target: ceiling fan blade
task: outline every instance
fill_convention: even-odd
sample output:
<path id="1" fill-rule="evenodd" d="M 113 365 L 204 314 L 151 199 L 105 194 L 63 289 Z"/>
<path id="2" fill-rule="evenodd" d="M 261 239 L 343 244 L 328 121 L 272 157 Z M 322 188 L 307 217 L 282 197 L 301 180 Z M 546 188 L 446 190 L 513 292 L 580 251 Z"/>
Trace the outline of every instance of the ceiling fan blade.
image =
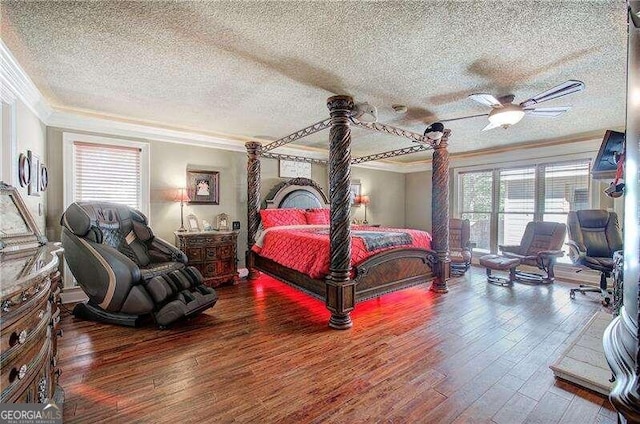
<path id="1" fill-rule="evenodd" d="M 482 131 L 487 131 L 496 128 L 500 127 L 500 125 L 495 123 L 489 123 L 487 126 L 482 129 Z"/>
<path id="2" fill-rule="evenodd" d="M 472 94 L 467 97 L 479 103 L 493 108 L 502 107 L 502 105 L 499 100 L 494 97 L 493 95 L 485 93 L 479 93 L 475 94 Z"/>
<path id="3" fill-rule="evenodd" d="M 559 107 L 537 108 L 524 108 L 525 114 L 532 116 L 545 117 L 555 117 L 560 115 L 570 110 L 572 108 L 568 106 L 561 106 Z"/>
<path id="4" fill-rule="evenodd" d="M 570 94 L 584 89 L 585 85 L 583 82 L 575 80 L 570 80 L 563 83 L 537 95 L 520 103 L 520 106 L 526 107 L 556 98 Z"/>

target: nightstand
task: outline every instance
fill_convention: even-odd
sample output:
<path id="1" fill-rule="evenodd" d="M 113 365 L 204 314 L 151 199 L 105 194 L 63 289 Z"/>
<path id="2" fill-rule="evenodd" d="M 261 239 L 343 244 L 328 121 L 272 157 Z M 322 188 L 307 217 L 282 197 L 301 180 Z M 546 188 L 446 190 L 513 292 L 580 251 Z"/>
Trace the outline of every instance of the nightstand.
<path id="1" fill-rule="evenodd" d="M 237 236 L 238 232 L 232 231 L 213 231 L 191 232 L 181 232 L 175 231 L 175 245 L 186 254 L 188 259 L 188 264 L 197 268 L 202 274 L 204 278 L 203 282 L 208 286 L 216 287 L 225 283 L 235 284 L 238 280 L 237 261 Z"/>

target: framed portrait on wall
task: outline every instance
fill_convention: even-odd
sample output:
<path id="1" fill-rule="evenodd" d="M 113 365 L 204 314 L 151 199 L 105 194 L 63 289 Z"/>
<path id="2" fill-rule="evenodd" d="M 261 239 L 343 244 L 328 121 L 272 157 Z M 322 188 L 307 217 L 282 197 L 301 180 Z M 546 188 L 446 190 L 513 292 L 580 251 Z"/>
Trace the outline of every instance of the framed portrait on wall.
<path id="1" fill-rule="evenodd" d="M 190 199 L 189 204 L 210 204 L 219 205 L 219 172 L 215 171 L 197 170 L 187 170 L 187 191 L 189 199 Z"/>
<path id="2" fill-rule="evenodd" d="M 360 180 L 351 180 L 350 185 L 349 201 L 351 206 L 360 206 L 360 205 L 356 203 L 356 199 L 361 195 L 361 184 Z"/>

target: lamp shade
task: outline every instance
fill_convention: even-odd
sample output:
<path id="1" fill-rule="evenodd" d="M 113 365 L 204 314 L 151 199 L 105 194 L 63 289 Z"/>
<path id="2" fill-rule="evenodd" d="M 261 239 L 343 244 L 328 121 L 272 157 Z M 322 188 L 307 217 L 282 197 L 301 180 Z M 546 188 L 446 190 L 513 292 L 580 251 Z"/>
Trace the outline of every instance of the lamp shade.
<path id="1" fill-rule="evenodd" d="M 366 205 L 370 204 L 370 197 L 367 195 L 359 195 L 361 196 L 357 196 L 356 201 L 359 204 Z"/>
<path id="2" fill-rule="evenodd" d="M 179 202 L 189 202 L 190 198 L 188 196 L 187 190 L 184 188 L 178 188 L 176 192 L 176 195 L 174 201 Z"/>
<path id="3" fill-rule="evenodd" d="M 506 105 L 501 108 L 496 108 L 489 114 L 488 119 L 495 127 L 499 126 L 506 127 L 513 125 L 517 123 L 524 117 L 525 113 L 521 107 L 513 105 Z"/>

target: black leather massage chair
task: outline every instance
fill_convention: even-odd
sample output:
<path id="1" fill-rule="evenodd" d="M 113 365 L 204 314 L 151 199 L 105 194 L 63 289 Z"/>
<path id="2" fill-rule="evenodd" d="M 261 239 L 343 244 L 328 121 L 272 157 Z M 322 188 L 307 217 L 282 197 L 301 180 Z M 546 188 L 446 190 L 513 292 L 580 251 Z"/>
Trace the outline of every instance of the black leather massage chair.
<path id="1" fill-rule="evenodd" d="M 194 316 L 214 305 L 219 297 L 213 289 L 202 284 L 202 276 L 196 268 L 186 266 L 187 258 L 183 252 L 161 239 L 155 237 L 145 216 L 140 212 L 124 205 L 101 202 L 77 202 L 70 205 L 61 217 L 62 243 L 65 250 L 64 255 L 70 269 L 77 281 L 89 298 L 88 303 L 78 304 L 74 309 L 74 315 L 79 318 L 136 327 L 143 316 L 151 315 L 158 325 L 163 328 L 182 318 Z"/>

